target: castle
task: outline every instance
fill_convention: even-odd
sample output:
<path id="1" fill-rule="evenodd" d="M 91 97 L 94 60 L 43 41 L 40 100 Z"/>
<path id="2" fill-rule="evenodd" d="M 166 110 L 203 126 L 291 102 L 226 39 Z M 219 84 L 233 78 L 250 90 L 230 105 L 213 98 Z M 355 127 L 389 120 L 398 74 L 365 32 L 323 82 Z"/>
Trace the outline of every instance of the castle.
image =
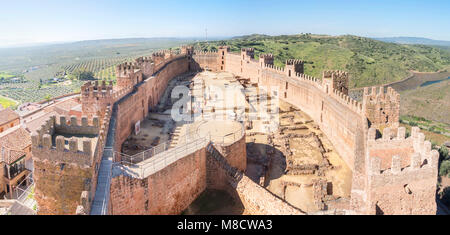
<path id="1" fill-rule="evenodd" d="M 345 214 L 436 214 L 435 200 L 439 154 L 436 150 L 431 150 L 431 144 L 416 127 L 408 137 L 404 128 L 399 126 L 399 94 L 391 88 L 365 88 L 362 103 L 348 97 L 349 85 L 348 73 L 341 71 L 324 71 L 322 80 L 304 74 L 304 61 L 287 59 L 285 68 L 274 67 L 274 57 L 270 54 L 263 54 L 255 61 L 253 48 L 244 48 L 238 53 L 232 53 L 227 45 L 210 52 L 196 51 L 190 46 L 183 46 L 180 51 L 159 51 L 148 57 L 137 58 L 134 63 L 124 63 L 116 67 L 117 84 L 89 82 L 82 86 L 80 96 L 83 116 L 80 123 L 76 117 L 50 117 L 32 137 L 32 153 L 35 164 L 36 197 L 40 214 L 179 214 L 207 188 L 225 189 L 241 201 L 252 214 L 306 214 L 271 194 L 243 174 L 246 168 L 245 123 L 233 122 L 236 127 L 232 141 L 203 135 L 175 148 L 164 148 L 153 153 L 143 152 L 141 161 L 125 163 L 127 156 L 121 154 L 123 144 L 130 135 L 136 131 L 136 126 L 156 109 L 172 79 L 183 74 L 206 70 L 217 72 L 228 72 L 260 87 L 276 87 L 280 98 L 307 113 L 325 134 L 352 172 L 351 198 L 349 206 L 343 210 Z"/>

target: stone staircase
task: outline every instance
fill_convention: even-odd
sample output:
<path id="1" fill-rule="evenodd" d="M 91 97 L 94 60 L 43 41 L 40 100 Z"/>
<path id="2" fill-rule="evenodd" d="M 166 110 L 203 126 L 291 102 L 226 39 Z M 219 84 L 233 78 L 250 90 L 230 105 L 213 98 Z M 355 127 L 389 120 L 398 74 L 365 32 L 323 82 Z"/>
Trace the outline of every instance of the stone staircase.
<path id="1" fill-rule="evenodd" d="M 216 149 L 212 143 L 209 143 L 206 149 L 207 151 L 214 160 L 218 163 L 221 168 L 225 170 L 226 174 L 230 177 L 230 182 L 232 185 L 236 185 L 242 178 L 244 173 L 240 171 L 236 168 L 229 165 L 227 160 L 223 157 L 222 153 L 221 153 Z"/>
<path id="2" fill-rule="evenodd" d="M 176 147 L 178 145 L 180 138 L 181 126 L 177 126 L 172 134 L 172 138 L 170 142 L 169 149 Z"/>

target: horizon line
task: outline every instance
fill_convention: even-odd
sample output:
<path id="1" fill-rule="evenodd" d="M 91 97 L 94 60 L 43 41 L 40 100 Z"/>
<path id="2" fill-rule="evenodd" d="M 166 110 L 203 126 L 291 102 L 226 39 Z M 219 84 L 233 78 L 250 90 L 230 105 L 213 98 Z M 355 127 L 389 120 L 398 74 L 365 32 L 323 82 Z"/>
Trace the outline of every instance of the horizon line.
<path id="1" fill-rule="evenodd" d="M 270 37 L 281 36 L 290 36 L 306 34 L 338 37 L 341 36 L 352 36 L 368 38 L 377 40 L 377 39 L 400 38 L 418 38 L 436 41 L 446 42 L 450 42 L 450 40 L 437 39 L 433 38 L 416 36 L 382 36 L 374 37 L 364 36 L 352 34 L 340 34 L 332 35 L 334 34 L 314 33 L 307 33 L 303 32 L 301 33 L 276 34 L 256 33 L 252 33 L 243 35 L 223 36 L 208 36 L 208 40 L 203 36 L 187 36 L 183 37 L 175 36 L 164 36 L 144 37 L 146 36 L 138 37 L 121 37 L 103 38 L 89 39 L 85 39 L 66 41 L 58 41 L 36 42 L 29 42 L 13 44 L 5 45 L 0 45 L 0 49 L 8 49 L 27 48 L 43 46 L 48 46 L 65 44 L 97 41 L 116 40 L 139 39 L 204 39 L 203 41 L 214 41 L 224 39 L 231 39 L 237 37 L 242 37 L 255 35 L 272 36 Z"/>

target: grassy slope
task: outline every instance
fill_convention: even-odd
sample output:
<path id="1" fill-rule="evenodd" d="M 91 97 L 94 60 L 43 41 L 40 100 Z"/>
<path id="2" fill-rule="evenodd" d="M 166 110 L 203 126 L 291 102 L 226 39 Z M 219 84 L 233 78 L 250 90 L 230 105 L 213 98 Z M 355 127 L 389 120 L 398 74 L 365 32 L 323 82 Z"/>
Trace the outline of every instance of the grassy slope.
<path id="1" fill-rule="evenodd" d="M 412 115 L 422 117 L 428 119 L 446 123 L 450 125 L 450 80 L 447 80 L 427 86 L 401 92 L 401 115 Z"/>
<path id="2" fill-rule="evenodd" d="M 275 64 L 278 66 L 284 66 L 284 61 L 291 58 L 302 59 L 306 61 L 305 72 L 316 77 L 320 78 L 323 70 L 336 69 L 344 70 L 350 72 L 351 78 L 350 84 L 351 88 L 382 84 L 401 80 L 408 76 L 410 70 L 425 72 L 430 72 L 442 69 L 450 64 L 450 50 L 434 47 L 418 45 L 404 45 L 382 42 L 367 38 L 352 36 L 341 36 L 335 37 L 319 35 L 300 35 L 278 36 L 251 35 L 224 41 L 209 42 L 209 46 L 200 43 L 201 49 L 213 49 L 220 45 L 230 45 L 232 51 L 238 52 L 241 47 L 251 47 L 255 48 L 256 57 L 261 53 L 272 53 L 275 57 Z"/>
<path id="3" fill-rule="evenodd" d="M 0 103 L 3 107 L 4 108 L 11 107 L 9 106 L 14 106 L 18 103 L 13 100 L 5 97 L 0 96 Z"/>

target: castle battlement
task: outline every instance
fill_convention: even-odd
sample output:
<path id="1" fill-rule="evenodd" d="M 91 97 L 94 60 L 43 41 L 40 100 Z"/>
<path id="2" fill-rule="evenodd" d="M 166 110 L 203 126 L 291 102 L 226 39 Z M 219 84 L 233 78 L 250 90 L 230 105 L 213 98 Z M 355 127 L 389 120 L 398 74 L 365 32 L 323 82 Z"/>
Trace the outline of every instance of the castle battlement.
<path id="1" fill-rule="evenodd" d="M 360 114 L 363 114 L 363 104 L 353 99 L 349 96 L 341 91 L 336 89 L 335 88 L 331 94 L 331 96 L 334 98 L 339 102 L 346 105 L 351 109 L 356 112 Z"/>
<path id="2" fill-rule="evenodd" d="M 265 68 L 274 72 L 284 74 L 285 69 L 281 67 L 276 66 L 272 64 L 265 64 L 264 66 Z"/>
<path id="3" fill-rule="evenodd" d="M 377 129 L 372 127 L 368 131 L 368 136 L 366 154 L 367 187 L 365 191 L 367 212 L 374 214 L 434 214 L 436 210 L 435 196 L 436 192 L 436 185 L 438 174 L 439 154 L 436 150 L 432 150 L 430 141 L 425 141 L 425 137 L 417 126 L 412 129 L 411 136 L 406 138 L 406 131 L 404 127 L 400 127 L 395 131 L 388 127 L 383 129 L 383 134 L 377 137 Z"/>
<path id="4" fill-rule="evenodd" d="M 411 165 L 412 169 L 417 169 L 421 166 L 427 165 L 434 169 L 438 168 L 439 153 L 435 150 L 432 150 L 431 142 L 425 140 L 425 136 L 418 127 L 413 127 L 412 132 L 410 137 L 406 138 L 406 129 L 403 127 L 399 127 L 395 133 L 389 128 L 384 128 L 383 133 L 380 138 L 376 138 L 377 129 L 371 127 L 368 131 L 368 138 L 367 142 L 368 152 L 371 161 L 376 161 L 372 168 L 375 171 L 379 171 L 388 168 L 387 161 L 391 161 L 391 168 L 395 174 L 399 172 L 398 168 L 404 168 Z M 387 151 L 382 154 L 384 163 L 382 164 L 379 156 L 383 151 Z"/>
<path id="5" fill-rule="evenodd" d="M 338 70 L 334 71 L 323 71 L 323 77 L 322 82 L 327 85 L 333 90 L 338 90 L 343 93 L 347 95 L 348 95 L 349 87 L 349 74 L 346 72 Z"/>
<path id="6" fill-rule="evenodd" d="M 371 125 L 376 128 L 387 127 L 397 128 L 399 125 L 400 95 L 392 87 L 388 87 L 386 92 L 384 91 L 384 87 L 373 87 L 369 90 L 367 86 L 365 89 L 364 87 L 363 102 L 363 108 L 368 119 Z"/>
<path id="7" fill-rule="evenodd" d="M 162 51 L 158 51 L 153 53 L 152 54 L 152 58 L 159 57 L 165 58 L 163 57 L 165 57 L 165 53 Z"/>
<path id="8" fill-rule="evenodd" d="M 325 70 L 327 71 L 323 71 L 323 77 L 326 78 L 333 78 L 344 77 L 348 77 L 348 72 L 343 71 L 339 70 Z"/>
<path id="9" fill-rule="evenodd" d="M 290 77 L 297 73 L 303 74 L 304 72 L 304 61 L 295 59 L 290 59 L 285 61 L 285 68 L 286 74 L 289 78 Z"/>
<path id="10" fill-rule="evenodd" d="M 241 51 L 241 56 L 243 56 L 243 59 L 254 59 L 254 48 L 242 48 Z"/>
<path id="11" fill-rule="evenodd" d="M 218 51 L 217 50 L 205 51 L 199 50 L 195 50 L 194 53 L 196 55 L 207 55 L 216 56 L 218 55 Z"/>
<path id="12" fill-rule="evenodd" d="M 139 64 L 138 64 L 135 62 L 125 62 L 116 66 L 116 71 L 117 77 L 127 77 L 132 76 L 140 69 Z"/>
<path id="13" fill-rule="evenodd" d="M 192 55 L 194 51 L 194 47 L 192 46 L 185 45 L 181 46 L 181 54 L 190 55 Z"/>
<path id="14" fill-rule="evenodd" d="M 81 92 L 82 98 L 90 98 L 88 97 L 94 98 L 92 97 L 101 98 L 107 98 L 111 96 L 113 91 L 113 84 L 111 80 L 108 85 L 107 85 L 106 81 L 102 81 L 101 85 L 100 86 L 98 81 L 94 81 L 96 82 L 88 82 L 84 84 L 81 88 Z"/>
<path id="15" fill-rule="evenodd" d="M 274 57 L 273 54 L 260 54 L 259 59 L 260 62 L 262 67 L 267 64 L 273 65 L 274 61 Z"/>
<path id="16" fill-rule="evenodd" d="M 76 116 L 71 116 L 69 120 L 66 116 L 60 116 L 58 122 L 56 116 L 52 116 L 44 122 L 40 129 L 33 133 L 31 137 L 33 152 L 33 157 L 42 160 L 47 160 L 68 163 L 72 163 L 91 166 L 93 158 L 96 152 L 101 151 L 97 149 L 102 148 L 109 123 L 110 113 L 109 108 L 105 113 L 102 125 L 100 125 L 99 118 L 97 117 L 92 118 L 91 124 L 86 116 L 82 117 L 81 123 L 79 123 Z"/>
<path id="17" fill-rule="evenodd" d="M 228 52 L 230 51 L 230 47 L 228 46 L 219 46 L 218 49 L 220 50 L 224 50 Z"/>
<path id="18" fill-rule="evenodd" d="M 302 60 L 296 59 L 289 59 L 287 60 L 286 60 L 285 64 L 288 65 L 296 65 L 302 64 L 306 63 Z"/>

